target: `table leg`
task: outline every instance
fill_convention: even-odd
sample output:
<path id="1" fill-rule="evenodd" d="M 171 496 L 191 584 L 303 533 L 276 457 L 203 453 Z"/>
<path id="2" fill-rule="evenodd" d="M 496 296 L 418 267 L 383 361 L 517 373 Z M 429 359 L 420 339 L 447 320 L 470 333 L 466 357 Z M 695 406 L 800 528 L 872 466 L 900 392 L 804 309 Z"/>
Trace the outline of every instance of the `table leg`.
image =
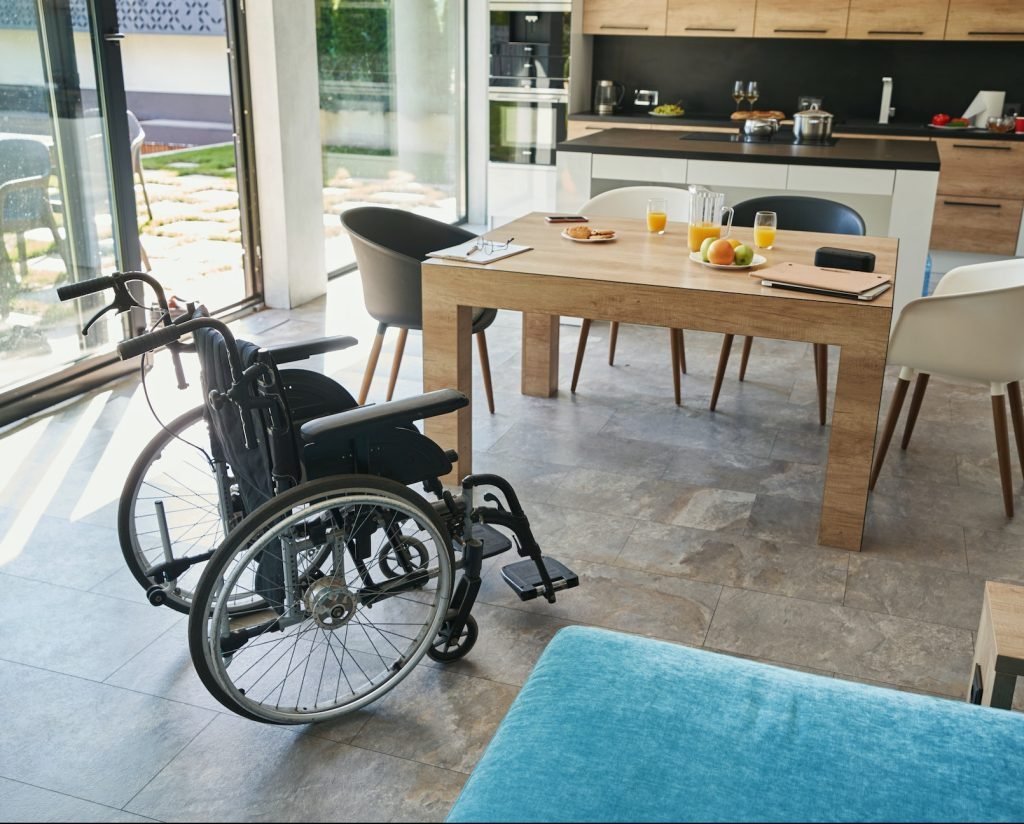
<path id="1" fill-rule="evenodd" d="M 521 390 L 522 394 L 538 397 L 552 397 L 557 394 L 558 378 L 559 316 L 530 313 L 523 313 L 522 349 L 522 369 Z"/>
<path id="2" fill-rule="evenodd" d="M 859 352 L 848 346 L 841 349 L 837 377 L 836 394 L 818 539 L 820 544 L 858 551 L 861 547 L 868 493 L 868 485 L 884 375 L 884 349 L 877 352 Z"/>
<path id="3" fill-rule="evenodd" d="M 429 280 L 425 278 L 423 293 L 423 379 L 425 392 L 449 388 L 455 389 L 472 398 L 472 368 L 471 347 L 473 307 L 456 305 L 453 298 L 447 298 L 429 287 Z M 459 457 L 450 474 L 441 479 L 444 483 L 458 484 L 464 476 L 472 472 L 472 403 L 456 412 L 426 419 L 424 423 L 425 433 L 443 449 L 454 449 Z"/>

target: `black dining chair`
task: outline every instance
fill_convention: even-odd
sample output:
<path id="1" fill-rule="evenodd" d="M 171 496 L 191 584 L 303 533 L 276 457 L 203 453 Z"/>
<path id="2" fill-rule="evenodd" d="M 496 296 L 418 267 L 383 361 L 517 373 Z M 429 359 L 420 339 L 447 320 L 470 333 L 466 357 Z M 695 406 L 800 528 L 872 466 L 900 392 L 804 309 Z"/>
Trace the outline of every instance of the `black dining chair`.
<path id="1" fill-rule="evenodd" d="M 367 311 L 379 323 L 358 397 L 359 404 L 364 404 L 370 388 L 387 328 L 394 325 L 399 330 L 386 399 L 392 400 L 409 329 L 422 330 L 421 264 L 429 252 L 459 244 L 477 236 L 467 230 L 400 209 L 367 206 L 346 210 L 341 216 L 341 221 L 351 240 L 363 286 L 364 301 Z M 472 328 L 477 344 L 489 412 L 494 413 L 493 394 L 485 330 L 495 320 L 497 309 L 474 309 Z"/>
<path id="2" fill-rule="evenodd" d="M 864 236 L 867 232 L 864 220 L 856 210 L 842 203 L 814 197 L 780 195 L 749 199 L 734 206 L 733 225 L 753 227 L 756 213 L 760 211 L 774 211 L 777 215 L 779 229 Z M 826 344 L 813 344 L 820 424 L 824 425 L 826 420 L 828 361 L 828 349 Z M 715 411 L 735 335 L 726 334 L 722 345 L 709 408 Z M 744 380 L 753 338 L 745 335 L 740 361 L 739 380 Z"/>

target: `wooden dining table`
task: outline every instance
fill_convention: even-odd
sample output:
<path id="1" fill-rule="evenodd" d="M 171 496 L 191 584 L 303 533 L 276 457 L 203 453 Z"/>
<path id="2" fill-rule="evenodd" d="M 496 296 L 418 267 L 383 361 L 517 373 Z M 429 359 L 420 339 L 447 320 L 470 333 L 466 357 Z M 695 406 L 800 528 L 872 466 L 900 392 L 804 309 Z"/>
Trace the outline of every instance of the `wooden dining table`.
<path id="1" fill-rule="evenodd" d="M 689 259 L 686 224 L 670 224 L 664 235 L 650 234 L 643 219 L 603 218 L 590 226 L 616 230 L 615 241 L 581 244 L 561 237 L 565 224 L 546 224 L 543 213 L 531 213 L 489 234 L 494 239 L 530 246 L 531 250 L 485 265 L 429 258 L 422 266 L 424 390 L 454 388 L 472 397 L 471 322 L 473 307 L 492 307 L 523 312 L 521 392 L 547 398 L 558 392 L 559 317 L 567 316 L 826 344 L 840 348 L 840 354 L 818 536 L 820 545 L 860 550 L 892 312 L 892 290 L 866 301 L 767 287 L 748 271 L 714 269 Z M 896 273 L 897 239 L 853 236 L 779 230 L 773 249 L 763 251 L 769 265 L 785 262 L 812 263 L 816 249 L 827 246 L 872 252 L 876 257 L 875 272 Z M 473 446 L 471 406 L 426 422 L 426 433 L 443 448 L 456 450 L 460 457 L 446 481 L 452 483 L 472 471 Z M 733 227 L 731 235 L 752 245 L 753 229 Z"/>

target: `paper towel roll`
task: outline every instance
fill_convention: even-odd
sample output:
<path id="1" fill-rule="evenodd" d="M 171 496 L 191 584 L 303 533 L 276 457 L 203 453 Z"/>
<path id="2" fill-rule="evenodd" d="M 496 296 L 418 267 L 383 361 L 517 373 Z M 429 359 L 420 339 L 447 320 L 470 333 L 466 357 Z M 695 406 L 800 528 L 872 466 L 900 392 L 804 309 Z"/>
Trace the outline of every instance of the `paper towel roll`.
<path id="1" fill-rule="evenodd" d="M 972 102 L 964 112 L 963 118 L 973 118 L 973 125 L 978 128 L 986 128 L 988 118 L 1002 115 L 1005 98 L 1005 91 L 998 91 L 984 90 L 978 92 Z"/>

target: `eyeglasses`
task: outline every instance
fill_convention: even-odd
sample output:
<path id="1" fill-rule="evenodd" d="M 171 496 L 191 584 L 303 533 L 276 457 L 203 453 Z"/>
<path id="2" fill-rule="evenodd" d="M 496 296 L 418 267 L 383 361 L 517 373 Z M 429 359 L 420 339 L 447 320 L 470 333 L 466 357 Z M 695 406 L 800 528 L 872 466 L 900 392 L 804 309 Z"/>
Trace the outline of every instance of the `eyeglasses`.
<path id="1" fill-rule="evenodd" d="M 467 256 L 479 251 L 487 255 L 506 250 L 515 238 L 511 237 L 503 242 L 478 238 L 475 246 L 467 252 Z"/>

